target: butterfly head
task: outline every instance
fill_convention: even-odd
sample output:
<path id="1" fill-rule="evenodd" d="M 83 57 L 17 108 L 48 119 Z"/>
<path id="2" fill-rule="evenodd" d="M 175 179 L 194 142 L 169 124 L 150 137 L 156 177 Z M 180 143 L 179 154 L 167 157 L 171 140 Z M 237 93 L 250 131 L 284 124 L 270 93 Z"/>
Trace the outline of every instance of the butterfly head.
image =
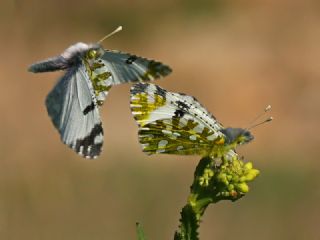
<path id="1" fill-rule="evenodd" d="M 226 128 L 220 131 L 225 135 L 225 144 L 228 145 L 242 145 L 248 143 L 254 139 L 254 137 L 251 133 L 251 132 L 246 129 L 240 128 Z"/>
<path id="2" fill-rule="evenodd" d="M 72 45 L 65 50 L 61 55 L 64 58 L 68 60 L 70 60 L 80 57 L 80 58 L 90 56 L 91 58 L 95 57 L 95 58 L 103 53 L 103 49 L 100 44 L 94 43 L 96 44 L 88 44 L 80 42 L 77 43 Z"/>
<path id="3" fill-rule="evenodd" d="M 101 44 L 102 41 L 123 29 L 120 25 L 116 30 L 107 35 L 96 43 L 90 44 L 79 42 L 71 46 L 64 51 L 61 55 L 64 58 L 68 61 L 72 61 L 76 59 L 83 58 L 83 57 L 89 60 L 94 60 L 100 57 L 104 52 L 104 50 Z"/>
<path id="4" fill-rule="evenodd" d="M 226 128 L 220 131 L 225 135 L 224 144 L 227 145 L 231 146 L 242 145 L 248 143 L 254 139 L 254 137 L 249 130 L 265 123 L 272 121 L 273 119 L 274 118 L 270 117 L 264 120 L 257 123 L 256 123 L 258 119 L 259 119 L 263 116 L 271 109 L 271 108 L 270 104 L 265 108 L 263 113 L 259 115 L 251 122 L 252 124 L 251 126 L 244 129 L 245 128 Z"/>
<path id="5" fill-rule="evenodd" d="M 104 51 L 101 45 L 99 44 L 91 44 L 91 48 L 86 51 L 85 53 L 85 57 L 88 59 L 93 60 L 99 58 L 102 54 L 103 56 Z"/>

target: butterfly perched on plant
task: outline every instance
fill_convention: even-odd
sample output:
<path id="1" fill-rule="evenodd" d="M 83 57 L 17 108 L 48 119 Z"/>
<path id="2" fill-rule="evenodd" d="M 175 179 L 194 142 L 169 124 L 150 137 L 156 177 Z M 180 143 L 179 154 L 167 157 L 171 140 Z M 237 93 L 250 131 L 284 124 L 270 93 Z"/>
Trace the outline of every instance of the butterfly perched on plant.
<path id="1" fill-rule="evenodd" d="M 132 113 L 139 126 L 139 140 L 145 153 L 149 154 L 160 153 L 187 155 L 213 156 L 214 157 L 223 156 L 227 153 L 232 156 L 237 145 L 241 145 L 249 142 L 253 140 L 253 136 L 248 129 L 238 128 L 226 128 L 221 125 L 211 113 L 209 113 L 194 97 L 181 93 L 176 93 L 167 91 L 157 85 L 146 83 L 138 83 L 131 87 L 131 96 L 130 105 Z M 271 117 L 265 121 L 273 120 Z"/>
<path id="2" fill-rule="evenodd" d="M 103 130 L 98 108 L 102 105 L 111 87 L 114 85 L 130 82 L 149 81 L 168 75 L 171 71 L 169 67 L 157 61 L 147 59 L 130 54 L 112 50 L 105 50 L 100 44 L 104 39 L 121 30 L 120 27 L 95 44 L 76 43 L 68 48 L 60 55 L 34 64 L 29 67 L 29 71 L 36 73 L 43 72 L 48 72 L 60 70 L 66 70 L 66 72 L 48 95 L 46 99 L 46 105 L 48 113 L 51 118 L 54 125 L 60 133 L 62 141 L 83 157 L 90 158 L 96 158 L 101 152 L 103 141 Z"/>

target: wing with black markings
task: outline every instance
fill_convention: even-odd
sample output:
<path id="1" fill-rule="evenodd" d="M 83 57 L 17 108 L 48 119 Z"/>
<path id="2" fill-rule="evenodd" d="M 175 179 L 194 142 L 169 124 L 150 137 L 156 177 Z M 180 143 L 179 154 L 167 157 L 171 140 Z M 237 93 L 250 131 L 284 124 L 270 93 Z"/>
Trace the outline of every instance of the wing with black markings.
<path id="1" fill-rule="evenodd" d="M 185 94 L 169 92 L 154 84 L 142 83 L 138 83 L 131 88 L 131 100 L 130 104 L 132 113 L 139 126 L 139 140 L 143 147 L 143 151 L 149 154 L 162 153 L 188 155 L 206 155 L 211 151 L 215 141 L 224 136 L 220 131 L 222 127 L 208 111 L 194 98 Z"/>
<path id="2" fill-rule="evenodd" d="M 105 50 L 105 53 L 101 57 L 101 59 L 111 73 L 112 77 L 112 84 L 115 85 L 127 82 L 149 81 L 154 80 L 166 76 L 172 72 L 170 67 L 159 62 L 154 60 L 151 60 L 134 55 L 118 51 L 110 50 Z"/>
<path id="3" fill-rule="evenodd" d="M 103 131 L 99 113 L 91 81 L 90 80 L 83 64 L 80 64 L 69 69 L 63 77 L 59 81 L 48 95 L 46 101 L 47 111 L 52 120 L 54 125 L 60 133 L 62 141 L 83 157 L 90 158 L 95 158 L 100 154 L 103 143 Z"/>

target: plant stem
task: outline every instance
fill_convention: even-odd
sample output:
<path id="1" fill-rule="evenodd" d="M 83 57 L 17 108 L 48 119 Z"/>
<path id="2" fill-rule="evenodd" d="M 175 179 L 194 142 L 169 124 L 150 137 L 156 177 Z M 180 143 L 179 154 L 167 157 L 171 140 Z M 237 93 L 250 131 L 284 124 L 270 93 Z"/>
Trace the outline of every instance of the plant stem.
<path id="1" fill-rule="evenodd" d="M 236 201 L 245 195 L 249 190 L 247 182 L 252 180 L 259 174 L 258 170 L 252 168 L 252 163 L 244 163 L 236 154 L 227 159 L 227 156 L 223 156 L 219 158 L 220 162 L 213 158 L 209 157 L 205 157 L 200 160 L 195 170 L 193 182 L 191 186 L 187 204 L 182 208 L 179 228 L 175 233 L 174 240 L 199 240 L 199 235 L 198 231 L 202 217 L 209 204 L 216 203 L 221 200 L 227 200 Z"/>

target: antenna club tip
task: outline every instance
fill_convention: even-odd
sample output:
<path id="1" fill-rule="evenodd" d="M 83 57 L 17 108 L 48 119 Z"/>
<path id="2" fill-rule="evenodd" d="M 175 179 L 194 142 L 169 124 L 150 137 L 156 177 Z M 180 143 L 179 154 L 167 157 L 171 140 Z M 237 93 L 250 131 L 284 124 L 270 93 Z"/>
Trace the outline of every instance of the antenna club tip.
<path id="1" fill-rule="evenodd" d="M 268 120 L 269 121 L 273 121 L 275 119 L 271 116 Z"/>
<path id="2" fill-rule="evenodd" d="M 106 39 L 118 32 L 122 30 L 122 26 L 118 26 L 117 29 L 116 29 L 112 32 L 107 35 L 97 42 L 100 44 Z"/>

